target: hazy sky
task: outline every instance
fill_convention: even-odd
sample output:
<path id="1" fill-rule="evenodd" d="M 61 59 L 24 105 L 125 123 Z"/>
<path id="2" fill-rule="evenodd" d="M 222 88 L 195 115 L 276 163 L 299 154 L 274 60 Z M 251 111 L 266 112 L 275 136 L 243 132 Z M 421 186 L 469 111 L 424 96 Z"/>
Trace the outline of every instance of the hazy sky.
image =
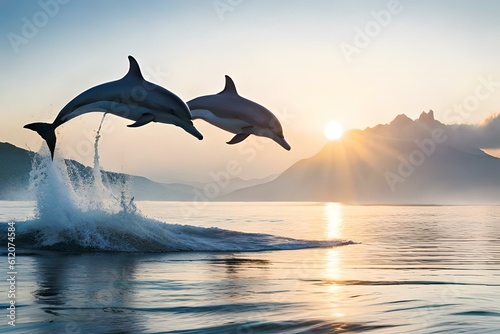
<path id="1" fill-rule="evenodd" d="M 225 73 L 233 78 L 240 94 L 264 105 L 279 117 L 292 150 L 288 152 L 270 140 L 254 138 L 232 146 L 225 144 L 233 135 L 199 120 L 194 123 L 206 139 L 199 141 L 179 128 L 163 124 L 152 124 L 136 129 L 125 127 L 132 122 L 108 115 L 100 147 L 101 162 L 105 169 L 143 175 L 158 181 L 183 180 L 210 180 L 210 174 L 224 170 L 229 161 L 235 160 L 240 166 L 238 177 L 262 177 L 281 172 L 296 161 L 314 154 L 326 143 L 322 128 L 328 121 L 336 120 L 346 128 L 362 128 L 388 122 L 402 112 L 415 119 L 422 111 L 433 109 L 437 119 L 447 123 L 477 123 L 500 109 L 500 1 L 422 0 L 402 1 L 220 0 L 137 1 L 111 0 L 13 0 L 0 2 L 0 113 L 0 140 L 37 151 L 43 142 L 36 133 L 22 128 L 24 124 L 37 121 L 52 121 L 63 106 L 81 92 L 95 85 L 121 78 L 128 70 L 127 55 L 133 55 L 137 59 L 146 78 L 169 89 L 186 101 L 198 96 L 215 93 L 223 89 Z M 58 129 L 58 149 L 62 155 L 89 164 L 92 160 L 91 145 L 102 114 L 95 113 L 74 119 Z"/>

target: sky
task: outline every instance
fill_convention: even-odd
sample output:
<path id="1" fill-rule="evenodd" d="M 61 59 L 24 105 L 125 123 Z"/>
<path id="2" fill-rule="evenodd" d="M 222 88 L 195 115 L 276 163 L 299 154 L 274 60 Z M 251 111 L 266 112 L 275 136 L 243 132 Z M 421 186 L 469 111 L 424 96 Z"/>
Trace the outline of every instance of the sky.
<path id="1" fill-rule="evenodd" d="M 345 129 L 361 129 L 389 122 L 401 113 L 416 119 L 422 111 L 434 110 L 435 117 L 443 123 L 480 123 L 500 110 L 500 1 L 410 0 L 371 1 L 345 0 L 172 0 L 160 1 L 106 0 L 0 0 L 0 141 L 36 151 L 45 144 L 36 133 L 22 128 L 24 124 L 35 122 L 52 122 L 62 107 L 81 92 L 93 86 L 121 78 L 128 70 L 127 55 L 133 55 L 138 61 L 146 79 L 170 90 L 186 101 L 199 96 L 217 93 L 224 87 L 224 74 L 232 77 L 240 94 L 267 107 L 279 118 L 292 151 L 287 151 L 269 139 L 251 137 L 238 145 L 226 145 L 233 135 L 200 120 L 194 122 L 205 138 L 201 142 L 178 127 L 156 123 L 133 129 L 125 127 L 132 122 L 115 116 L 106 116 L 99 147 L 102 166 L 108 170 L 142 175 L 161 182 L 186 181 L 210 181 L 218 173 L 231 170 L 235 176 L 247 179 L 279 174 L 297 161 L 315 154 L 328 140 L 323 133 L 324 126 L 331 121 L 339 122 Z M 58 154 L 88 164 L 93 162 L 92 145 L 102 114 L 92 113 L 74 119 L 58 128 Z"/>

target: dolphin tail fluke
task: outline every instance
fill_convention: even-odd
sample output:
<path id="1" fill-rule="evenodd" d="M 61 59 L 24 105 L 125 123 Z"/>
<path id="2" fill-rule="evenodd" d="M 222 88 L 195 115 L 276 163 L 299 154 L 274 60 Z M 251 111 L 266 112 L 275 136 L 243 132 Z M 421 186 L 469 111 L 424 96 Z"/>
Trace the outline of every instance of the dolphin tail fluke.
<path id="1" fill-rule="evenodd" d="M 56 142 L 55 128 L 53 124 L 47 123 L 32 123 L 24 126 L 24 128 L 26 128 L 37 132 L 46 142 L 48 146 L 51 153 L 51 157 L 53 161 L 53 159 Z"/>

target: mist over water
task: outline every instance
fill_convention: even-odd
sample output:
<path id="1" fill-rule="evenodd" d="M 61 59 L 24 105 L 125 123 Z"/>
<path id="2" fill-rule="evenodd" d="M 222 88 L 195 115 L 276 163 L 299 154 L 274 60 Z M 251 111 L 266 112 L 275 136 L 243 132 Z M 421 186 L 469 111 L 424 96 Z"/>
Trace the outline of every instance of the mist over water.
<path id="1" fill-rule="evenodd" d="M 351 242 L 336 240 L 314 241 L 281 237 L 267 234 L 239 232 L 216 228 L 206 228 L 187 225 L 171 224 L 143 216 L 136 206 L 130 191 L 129 180 L 122 176 L 106 177 L 101 171 L 98 147 L 103 117 L 94 141 L 94 165 L 90 172 L 82 167 L 63 160 L 57 156 L 51 161 L 49 152 L 44 146 L 34 159 L 30 179 L 30 191 L 36 192 L 36 201 L 35 216 L 17 224 L 17 241 L 19 249 L 46 249 L 64 251 L 119 251 L 138 252 L 185 251 L 255 251 L 340 246 Z"/>

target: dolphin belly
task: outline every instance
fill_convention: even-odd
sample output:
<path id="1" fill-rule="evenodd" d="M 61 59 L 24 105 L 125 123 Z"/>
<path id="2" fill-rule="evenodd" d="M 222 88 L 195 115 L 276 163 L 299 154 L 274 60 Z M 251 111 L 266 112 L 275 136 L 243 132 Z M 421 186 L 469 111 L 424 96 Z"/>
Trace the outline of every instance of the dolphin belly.
<path id="1" fill-rule="evenodd" d="M 226 81 L 224 89 L 220 92 L 216 94 L 201 96 L 193 99 L 187 102 L 188 107 L 190 108 L 193 119 L 200 118 L 211 124 L 229 132 L 236 134 L 227 144 L 236 144 L 244 140 L 251 134 L 262 137 L 270 138 L 287 150 L 291 148 L 284 138 L 283 130 L 279 121 L 273 113 L 263 106 L 239 95 L 233 80 L 227 74 L 225 77 Z"/>
<path id="2" fill-rule="evenodd" d="M 193 119 L 202 119 L 209 123 L 222 129 L 229 132 L 237 134 L 242 132 L 244 128 L 252 127 L 252 124 L 240 119 L 236 118 L 227 118 L 219 117 L 209 110 L 203 109 L 195 109 L 191 111 Z"/>
<path id="3" fill-rule="evenodd" d="M 72 119 L 84 114 L 94 112 L 101 112 L 108 113 L 127 119 L 137 122 L 127 126 L 132 127 L 137 127 L 142 126 L 150 122 L 155 122 L 167 124 L 172 124 L 182 128 L 189 133 L 201 140 L 203 137 L 201 133 L 195 128 L 190 119 L 186 121 L 168 112 L 152 109 L 145 107 L 110 101 L 97 101 L 79 107 L 61 118 L 58 124 L 58 126 Z M 144 121 L 145 117 L 148 120 Z"/>
<path id="4" fill-rule="evenodd" d="M 65 115 L 61 118 L 61 124 L 66 122 L 81 115 L 88 113 L 95 112 L 101 112 L 113 114 L 117 116 L 136 121 L 145 113 L 153 113 L 150 109 L 142 107 L 129 105 L 122 103 L 115 102 L 109 101 L 98 101 L 93 103 L 87 104 L 77 108 L 70 113 Z"/>
<path id="5" fill-rule="evenodd" d="M 204 137 L 193 125 L 189 108 L 183 100 L 173 93 L 162 87 L 145 80 L 137 62 L 133 57 L 129 55 L 129 70 L 125 76 L 117 80 L 92 87 L 78 95 L 65 105 L 52 123 L 45 123 L 39 122 L 27 124 L 23 127 L 38 133 L 47 143 L 53 159 L 56 142 L 55 131 L 57 127 L 74 118 L 87 113 L 94 112 L 110 113 L 120 117 L 135 121 L 130 127 L 139 127 L 154 122 L 177 125 L 200 140 Z"/>

